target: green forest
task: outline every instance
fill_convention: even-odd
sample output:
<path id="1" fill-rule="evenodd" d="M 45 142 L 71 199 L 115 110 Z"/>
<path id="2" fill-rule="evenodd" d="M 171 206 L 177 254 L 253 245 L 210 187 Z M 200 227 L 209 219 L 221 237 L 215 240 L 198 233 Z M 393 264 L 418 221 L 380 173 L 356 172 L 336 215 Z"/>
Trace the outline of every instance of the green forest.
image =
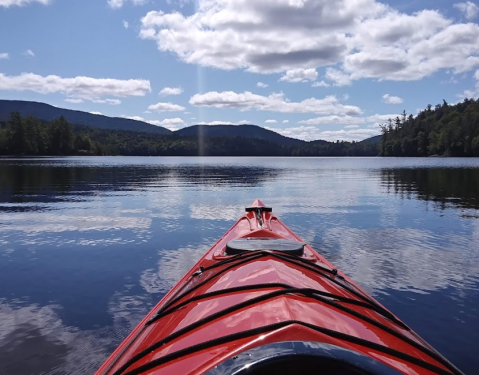
<path id="1" fill-rule="evenodd" d="M 292 146 L 282 145 L 262 139 L 233 136 L 207 137 L 167 135 L 95 128 L 87 126 L 70 124 L 62 117 L 49 122 L 39 120 L 31 116 L 23 117 L 17 112 L 12 112 L 9 121 L 0 124 L 0 155 L 36 155 L 40 156 L 81 155 L 167 156 L 343 156 L 479 156 L 479 100 L 466 99 L 462 102 L 454 105 L 449 105 L 446 101 L 433 107 L 429 105 L 415 117 L 403 111 L 402 115 L 381 125 L 382 135 L 380 141 L 346 142 L 342 141 L 332 142 L 320 141 L 304 142 Z"/>
<path id="2" fill-rule="evenodd" d="M 430 105 L 416 116 L 409 115 L 404 111 L 401 116 L 390 120 L 385 124 L 381 125 L 382 133 L 379 152 L 380 156 L 452 156 L 456 157 L 473 156 L 479 156 L 479 100 L 466 99 L 462 102 L 454 105 L 449 105 L 445 100 L 434 108 Z"/>
<path id="3" fill-rule="evenodd" d="M 376 156 L 378 152 L 377 143 L 347 142 L 329 142 L 321 141 L 307 142 L 294 146 L 286 146 L 260 139 L 236 137 L 209 137 L 199 138 L 195 136 L 161 135 L 149 133 L 112 130 L 70 124 L 63 117 L 49 122 L 42 121 L 30 116 L 23 117 L 17 112 L 12 112 L 8 122 L 1 124 L 0 129 L 0 155 L 35 155 L 39 156 L 82 155 L 113 155 L 136 156 L 214 156 Z"/>

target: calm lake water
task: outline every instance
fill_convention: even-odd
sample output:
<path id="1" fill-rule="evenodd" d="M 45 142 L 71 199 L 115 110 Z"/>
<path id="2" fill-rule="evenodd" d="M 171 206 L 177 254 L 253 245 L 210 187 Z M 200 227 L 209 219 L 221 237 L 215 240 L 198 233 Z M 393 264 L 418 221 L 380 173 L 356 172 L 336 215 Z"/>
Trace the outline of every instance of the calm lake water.
<path id="1" fill-rule="evenodd" d="M 478 374 L 479 363 L 479 159 L 291 158 L 153 158 L 92 157 L 88 158 L 0 159 L 0 374 L 91 374 L 140 320 L 215 241 L 227 231 L 254 199 L 261 198 L 292 229 L 409 325 L 467 374 Z"/>

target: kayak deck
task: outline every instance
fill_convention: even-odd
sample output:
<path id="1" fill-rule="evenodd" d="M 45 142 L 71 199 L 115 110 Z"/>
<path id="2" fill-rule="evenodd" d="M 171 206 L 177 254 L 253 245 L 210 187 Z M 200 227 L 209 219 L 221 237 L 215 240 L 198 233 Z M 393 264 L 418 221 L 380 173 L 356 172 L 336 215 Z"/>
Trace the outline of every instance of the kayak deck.
<path id="1" fill-rule="evenodd" d="M 256 201 L 241 218 L 196 264 L 140 323 L 102 366 L 96 374 L 209 374 L 229 373 L 234 366 L 238 367 L 241 358 L 264 357 L 269 352 L 281 353 L 285 349 L 290 354 L 303 350 L 327 350 L 329 357 L 334 350 L 340 356 L 351 352 L 367 359 L 366 367 L 375 364 L 381 373 L 401 374 L 462 374 L 408 327 L 308 245 L 288 228 L 260 201 Z M 220 370 L 227 364 L 229 371 Z M 293 368 L 298 369 L 299 361 Z"/>

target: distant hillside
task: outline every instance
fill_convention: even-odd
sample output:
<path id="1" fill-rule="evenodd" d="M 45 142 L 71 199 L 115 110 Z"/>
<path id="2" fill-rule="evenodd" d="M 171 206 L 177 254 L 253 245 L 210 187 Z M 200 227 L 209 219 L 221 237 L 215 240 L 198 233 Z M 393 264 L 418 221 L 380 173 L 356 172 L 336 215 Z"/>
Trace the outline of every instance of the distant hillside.
<path id="1" fill-rule="evenodd" d="M 142 132 L 166 135 L 173 133 L 168 129 L 153 125 L 140 121 L 122 118 L 114 118 L 101 115 L 96 115 L 86 112 L 58 108 L 44 103 L 25 101 L 0 100 L 0 122 L 8 121 L 11 112 L 18 112 L 23 116 L 33 116 L 38 119 L 46 121 L 51 121 L 62 116 L 69 122 L 74 124 L 90 126 L 103 129 Z"/>
<path id="2" fill-rule="evenodd" d="M 379 144 L 380 140 L 381 142 L 382 135 L 378 135 L 370 138 L 365 139 L 359 142 L 359 143 L 368 144 L 374 143 Z"/>
<path id="3" fill-rule="evenodd" d="M 189 137 L 201 135 L 207 137 L 241 137 L 249 139 L 256 139 L 263 140 L 285 146 L 297 146 L 307 143 L 301 140 L 286 137 L 274 132 L 255 125 L 195 125 L 175 131 L 175 135 Z"/>

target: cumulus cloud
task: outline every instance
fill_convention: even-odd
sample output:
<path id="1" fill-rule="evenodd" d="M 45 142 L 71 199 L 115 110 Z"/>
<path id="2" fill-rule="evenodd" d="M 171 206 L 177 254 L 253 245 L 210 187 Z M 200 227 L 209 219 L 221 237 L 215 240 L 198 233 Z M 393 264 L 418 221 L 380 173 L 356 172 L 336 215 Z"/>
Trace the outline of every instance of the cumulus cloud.
<path id="1" fill-rule="evenodd" d="M 208 92 L 204 94 L 197 94 L 190 98 L 189 103 L 194 106 L 203 107 L 226 108 L 235 108 L 243 111 L 252 110 L 267 111 L 285 113 L 311 113 L 329 115 L 329 114 L 344 115 L 358 115 L 362 113 L 359 107 L 341 104 L 335 96 L 328 96 L 323 99 L 310 98 L 299 102 L 293 102 L 284 97 L 284 93 L 274 93 L 268 96 L 257 95 L 250 92 L 236 93 L 232 91 L 227 91 L 223 92 Z"/>
<path id="2" fill-rule="evenodd" d="M 118 105 L 119 105 L 122 103 L 121 100 L 117 99 L 93 99 L 92 102 L 100 104 Z"/>
<path id="3" fill-rule="evenodd" d="M 125 118 L 137 121 L 141 121 L 145 122 L 145 119 L 143 117 L 139 116 L 122 116 Z"/>
<path id="4" fill-rule="evenodd" d="M 225 69 L 246 69 L 251 72 L 270 73 L 302 68 L 306 65 L 315 67 L 333 64 L 341 60 L 350 49 L 346 32 L 362 18 L 374 15 L 386 7 L 372 0 L 304 1 L 287 1 L 199 0 L 196 14 L 185 16 L 178 13 L 150 12 L 142 19 L 141 38 L 155 40 L 160 51 L 168 51 L 177 54 L 184 62 Z M 283 22 L 287 17 L 288 23 Z"/>
<path id="5" fill-rule="evenodd" d="M 479 70 L 477 70 L 474 75 L 474 77 L 476 81 L 475 90 L 466 90 L 462 95 L 458 95 L 459 97 L 464 98 L 479 98 Z"/>
<path id="6" fill-rule="evenodd" d="M 148 109 L 151 110 L 159 112 L 167 112 L 184 111 L 186 108 L 182 106 L 169 102 L 165 103 L 166 102 L 160 102 L 156 104 L 154 104 L 149 106 Z"/>
<path id="7" fill-rule="evenodd" d="M 92 111 L 88 113 L 96 115 L 102 115 L 102 113 L 97 111 Z"/>
<path id="8" fill-rule="evenodd" d="M 257 87 L 262 88 L 267 88 L 269 85 L 265 83 L 262 82 L 258 82 L 257 85 Z"/>
<path id="9" fill-rule="evenodd" d="M 123 23 L 124 28 L 127 29 L 129 28 L 129 23 L 128 22 L 124 20 Z"/>
<path id="10" fill-rule="evenodd" d="M 390 118 L 394 118 L 398 116 L 398 114 L 384 114 L 386 115 L 375 114 L 375 115 L 363 117 L 346 115 L 344 116 L 338 116 L 334 115 L 328 116 L 323 116 L 306 120 L 299 121 L 300 124 L 313 125 L 350 125 L 373 124 L 382 123 L 386 121 Z"/>
<path id="11" fill-rule="evenodd" d="M 183 94 L 183 89 L 180 87 L 173 88 L 169 87 L 165 87 L 159 92 L 159 96 L 163 96 L 162 97 L 166 96 L 175 95 L 180 95 L 182 92 Z"/>
<path id="12" fill-rule="evenodd" d="M 352 81 L 351 82 L 351 77 L 347 74 L 339 70 L 332 68 L 327 68 L 325 77 L 329 80 L 333 81 L 334 86 L 344 86 L 351 85 Z"/>
<path id="13" fill-rule="evenodd" d="M 289 123 L 289 120 L 283 120 L 283 123 Z"/>
<path id="14" fill-rule="evenodd" d="M 461 11 L 465 16 L 468 20 L 474 19 L 479 13 L 479 7 L 475 4 L 469 1 L 465 3 L 458 3 L 454 4 L 454 7 Z"/>
<path id="15" fill-rule="evenodd" d="M 479 25 L 471 23 L 465 24 L 455 24 L 437 11 L 425 10 L 412 15 L 390 12 L 380 18 L 367 20 L 358 27 L 356 38 L 359 47 L 357 51 L 348 55 L 343 62 L 345 71 L 350 73 L 352 79 L 373 78 L 401 81 L 417 80 L 428 76 L 441 69 L 451 69 L 455 74 L 467 71 L 479 64 Z"/>
<path id="16" fill-rule="evenodd" d="M 79 104 L 85 102 L 81 99 L 77 98 L 66 98 L 65 101 L 71 103 L 75 104 Z"/>
<path id="17" fill-rule="evenodd" d="M 3 7 L 7 8 L 11 6 L 22 6 L 27 5 L 31 3 L 39 3 L 45 5 L 46 5 L 50 4 L 52 0 L 0 0 L 0 7 Z"/>
<path id="18" fill-rule="evenodd" d="M 272 123 L 277 123 L 277 120 L 271 119 L 269 119 L 264 122 L 269 124 Z"/>
<path id="19" fill-rule="evenodd" d="M 307 141 L 320 140 L 324 140 L 334 142 L 338 140 L 341 141 L 358 141 L 378 135 L 380 133 L 379 129 L 361 128 L 357 128 L 349 130 L 329 131 L 322 131 L 314 126 L 301 126 L 297 127 L 293 127 L 284 129 L 270 128 L 266 128 L 287 137 L 299 139 Z"/>
<path id="20" fill-rule="evenodd" d="M 122 7 L 124 4 L 128 2 L 128 0 L 107 0 L 108 5 L 112 8 L 114 9 L 118 9 Z M 129 0 L 135 5 L 141 5 L 145 4 L 150 0 Z"/>
<path id="21" fill-rule="evenodd" d="M 314 69 L 309 69 L 297 68 L 299 69 L 294 69 L 286 71 L 286 72 L 280 79 L 280 81 L 285 81 L 294 83 L 306 81 L 314 81 L 317 79 L 318 75 L 317 71 Z"/>
<path id="22" fill-rule="evenodd" d="M 26 56 L 33 57 L 35 56 L 35 54 L 31 49 L 27 49 L 24 53 Z"/>
<path id="23" fill-rule="evenodd" d="M 19 91 L 32 91 L 43 94 L 62 93 L 66 95 L 70 98 L 82 99 L 94 101 L 102 100 L 101 98 L 107 96 L 123 97 L 136 96 L 142 96 L 151 91 L 150 86 L 150 82 L 146 80 L 138 80 L 132 79 L 128 80 L 106 79 L 100 79 L 80 76 L 72 78 L 64 78 L 54 75 L 50 75 L 45 77 L 31 73 L 23 73 L 17 76 L 8 76 L 0 73 L 0 90 Z M 105 99 L 105 103 L 114 104 L 111 99 Z"/>
<path id="24" fill-rule="evenodd" d="M 324 81 L 319 81 L 321 82 L 314 82 L 312 83 L 312 87 L 326 87 L 324 88 L 330 87 L 330 84 L 329 84 Z"/>
<path id="25" fill-rule="evenodd" d="M 5 59 L 9 59 L 9 53 L 0 53 L 0 60 Z"/>
<path id="26" fill-rule="evenodd" d="M 403 103 L 403 99 L 399 97 L 395 96 L 392 96 L 388 94 L 384 94 L 382 98 L 383 102 L 387 104 L 399 104 Z"/>
<path id="27" fill-rule="evenodd" d="M 162 126 L 167 128 L 170 130 L 175 130 L 179 129 L 183 124 L 184 126 L 184 121 L 180 118 L 173 118 L 169 119 L 166 119 L 159 121 L 158 120 L 146 121 L 150 124 L 157 126 Z"/>
<path id="28" fill-rule="evenodd" d="M 177 12 L 167 13 L 161 11 L 149 12 L 141 21 L 140 38 L 154 40 L 160 51 L 173 53 L 183 62 L 229 70 L 240 69 L 260 73 L 284 73 L 283 77 L 288 77 L 287 72 L 297 69 L 327 67 L 326 78 L 337 86 L 349 85 L 352 81 L 365 78 L 400 81 L 419 80 L 442 69 L 450 69 L 455 73 L 470 71 L 479 65 L 479 25 L 472 23 L 459 23 L 446 17 L 437 10 L 425 10 L 410 14 L 403 13 L 375 0 L 340 0 L 336 1 L 320 0 L 313 1 L 301 0 L 256 1 L 234 0 L 198 0 L 196 13 L 186 16 Z M 458 6 L 471 16 L 475 13 L 474 3 L 466 2 Z"/>
<path id="29" fill-rule="evenodd" d="M 171 130 L 176 130 L 179 126 L 184 124 L 184 121 L 180 118 L 174 118 L 161 120 L 147 120 L 140 116 L 122 116 L 125 118 L 137 121 L 140 121 L 148 123 L 152 125 L 165 127 Z"/>

